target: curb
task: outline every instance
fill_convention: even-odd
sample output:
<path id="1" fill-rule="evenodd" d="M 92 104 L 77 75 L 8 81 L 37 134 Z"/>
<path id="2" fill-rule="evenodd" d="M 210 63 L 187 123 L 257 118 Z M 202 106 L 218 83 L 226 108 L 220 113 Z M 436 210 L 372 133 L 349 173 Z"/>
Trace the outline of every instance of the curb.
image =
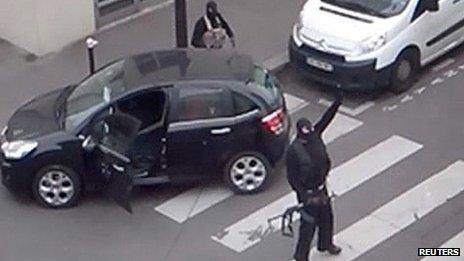
<path id="1" fill-rule="evenodd" d="M 174 0 L 168 0 L 161 3 L 153 5 L 154 6 L 147 7 L 136 13 L 120 19 L 105 25 L 99 28 L 97 28 L 93 34 L 96 35 L 112 29 L 116 27 L 130 22 L 134 20 L 156 11 L 167 7 L 174 4 Z"/>

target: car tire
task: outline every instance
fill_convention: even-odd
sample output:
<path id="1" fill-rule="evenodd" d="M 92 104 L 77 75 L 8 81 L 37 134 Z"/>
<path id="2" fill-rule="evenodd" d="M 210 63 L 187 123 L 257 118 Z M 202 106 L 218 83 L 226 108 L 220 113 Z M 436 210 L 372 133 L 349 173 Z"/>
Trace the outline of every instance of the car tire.
<path id="1" fill-rule="evenodd" d="M 32 185 L 32 192 L 36 201 L 45 207 L 54 209 L 67 208 L 75 206 L 79 199 L 81 192 L 81 180 L 79 175 L 71 169 L 64 166 L 57 165 L 53 165 L 42 168 L 35 176 Z"/>
<path id="2" fill-rule="evenodd" d="M 266 186 L 271 175 L 272 168 L 269 162 L 265 156 L 257 152 L 248 151 L 246 152 L 242 152 L 234 156 L 225 164 L 223 177 L 226 184 L 237 194 L 253 194 L 262 191 Z"/>
<path id="3" fill-rule="evenodd" d="M 397 59 L 392 68 L 390 80 L 390 89 L 393 93 L 398 94 L 402 93 L 410 89 L 413 85 L 416 79 L 416 77 L 420 68 L 419 58 L 417 56 L 414 51 L 409 50 L 402 53 Z"/>

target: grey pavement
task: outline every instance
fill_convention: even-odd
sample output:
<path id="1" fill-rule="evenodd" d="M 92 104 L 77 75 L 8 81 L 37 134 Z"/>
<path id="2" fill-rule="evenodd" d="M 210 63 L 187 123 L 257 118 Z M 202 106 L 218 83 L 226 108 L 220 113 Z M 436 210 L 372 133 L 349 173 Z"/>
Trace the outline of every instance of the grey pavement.
<path id="1" fill-rule="evenodd" d="M 15 198 L 0 186 L 0 261 L 33 260 L 161 260 L 177 261 L 192 260 L 251 260 L 281 261 L 290 259 L 294 245 L 294 240 L 283 237 L 276 232 L 239 254 L 214 241 L 210 237 L 230 225 L 265 207 L 290 192 L 282 166 L 279 166 L 267 190 L 259 194 L 246 196 L 233 196 L 180 224 L 154 211 L 155 207 L 191 188 L 202 184 L 176 187 L 162 186 L 135 190 L 133 204 L 135 214 L 129 215 L 97 193 L 86 195 L 78 207 L 59 211 L 43 209 L 27 198 Z M 386 138 L 397 135 L 422 144 L 423 149 L 387 169 L 358 187 L 335 199 L 336 231 L 340 232 L 375 210 L 457 160 L 464 157 L 464 123 L 461 115 L 464 108 L 463 69 L 458 68 L 464 61 L 462 47 L 425 69 L 420 81 L 410 91 L 398 96 L 387 93 L 347 97 L 344 106 L 356 108 L 367 102 L 375 102 L 373 106 L 357 115 L 346 115 L 363 123 L 361 127 L 332 142 L 327 146 L 335 167 L 347 162 Z M 4 124 L 13 110 L 28 99 L 38 94 L 79 80 L 87 74 L 87 63 L 83 43 L 79 42 L 33 62 L 25 62 L 27 53 L 0 41 L 0 123 Z M 297 16 L 300 1 L 256 0 L 235 0 L 231 1 L 219 1 L 222 11 L 236 31 L 239 50 L 253 55 L 257 61 L 263 61 L 285 51 L 291 26 Z M 464 194 L 460 193 L 428 215 L 361 255 L 357 260 L 419 260 L 416 247 L 436 247 L 464 229 Z M 101 43 L 97 50 L 98 63 L 103 64 L 120 56 L 158 48 L 169 48 L 173 46 L 172 26 L 172 5 L 95 35 Z M 277 74 L 283 85 L 284 91 L 310 103 L 295 113 L 291 118 L 306 117 L 316 121 L 326 107 L 318 103 L 321 98 L 331 100 L 330 95 L 323 87 L 309 81 L 287 66 Z M 189 25 L 203 12 L 204 1 L 190 0 L 189 5 Z M 453 59 L 453 63 L 441 69 L 433 69 L 445 59 Z M 448 73 L 452 68 L 456 75 Z"/>

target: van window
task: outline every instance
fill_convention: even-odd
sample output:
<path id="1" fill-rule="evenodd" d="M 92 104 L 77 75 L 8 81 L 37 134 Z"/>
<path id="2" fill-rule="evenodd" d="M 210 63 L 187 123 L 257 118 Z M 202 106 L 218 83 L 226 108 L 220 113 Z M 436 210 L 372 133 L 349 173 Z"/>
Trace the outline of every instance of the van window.
<path id="1" fill-rule="evenodd" d="M 419 0 L 419 1 L 414 12 L 413 16 L 411 21 L 414 21 L 421 16 L 427 11 L 427 1 L 421 0 Z"/>
<path id="2" fill-rule="evenodd" d="M 350 10 L 371 15 L 375 16 L 384 17 L 391 17 L 399 14 L 404 11 L 408 4 L 410 0 L 321 0 L 323 2 L 331 4 Z"/>
<path id="3" fill-rule="evenodd" d="M 173 117 L 172 123 L 173 122 L 187 121 L 205 119 L 212 119 L 222 117 L 228 117 L 233 116 L 233 111 L 230 105 L 231 101 L 229 93 L 225 90 L 220 88 L 180 88 L 178 95 L 179 95 L 176 113 Z"/>

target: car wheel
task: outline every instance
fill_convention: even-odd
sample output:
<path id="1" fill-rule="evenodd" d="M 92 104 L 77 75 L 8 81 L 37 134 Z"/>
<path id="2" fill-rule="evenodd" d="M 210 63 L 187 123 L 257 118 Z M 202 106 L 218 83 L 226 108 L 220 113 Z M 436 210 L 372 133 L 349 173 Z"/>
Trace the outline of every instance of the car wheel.
<path id="1" fill-rule="evenodd" d="M 393 93 L 398 94 L 406 91 L 412 87 L 413 85 L 420 67 L 419 60 L 417 56 L 414 52 L 410 51 L 406 51 L 400 55 L 394 65 L 393 65 L 390 82 L 390 89 Z"/>
<path id="2" fill-rule="evenodd" d="M 224 178 L 227 185 L 235 192 L 241 194 L 249 194 L 258 192 L 263 190 L 270 176 L 271 168 L 269 161 L 262 154 L 255 152 L 243 152 L 231 158 L 224 168 Z"/>
<path id="3" fill-rule="evenodd" d="M 67 208 L 76 205 L 80 195 L 81 187 L 81 183 L 80 178 L 77 173 L 67 167 L 54 165 L 46 167 L 40 170 L 34 177 L 32 191 L 35 199 L 44 206 L 50 208 Z"/>

